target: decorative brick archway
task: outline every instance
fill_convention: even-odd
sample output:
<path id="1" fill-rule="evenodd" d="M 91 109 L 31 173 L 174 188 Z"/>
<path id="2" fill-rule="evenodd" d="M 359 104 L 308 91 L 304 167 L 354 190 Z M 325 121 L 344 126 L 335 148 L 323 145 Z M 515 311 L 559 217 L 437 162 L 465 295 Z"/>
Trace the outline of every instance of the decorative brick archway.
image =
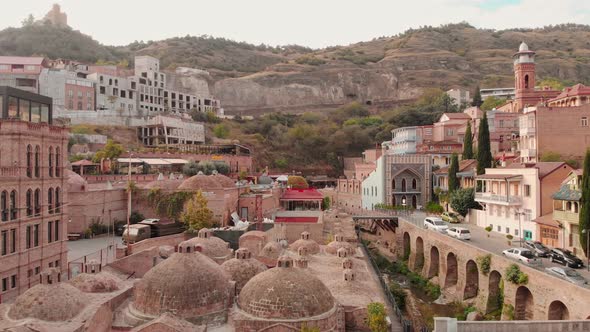
<path id="1" fill-rule="evenodd" d="M 431 277 L 439 276 L 439 271 L 440 257 L 438 248 L 436 246 L 432 246 L 430 250 L 430 260 L 429 267 L 427 275 L 428 278 L 433 278 Z"/>
<path id="2" fill-rule="evenodd" d="M 469 260 L 466 265 L 466 279 L 464 291 L 463 299 L 468 299 L 476 297 L 478 295 L 479 283 L 479 273 L 477 265 L 473 260 Z"/>
<path id="3" fill-rule="evenodd" d="M 407 261 L 409 259 L 411 252 L 411 241 L 410 236 L 408 232 L 404 232 L 403 237 L 403 260 Z"/>
<path id="4" fill-rule="evenodd" d="M 568 320 L 569 318 L 569 311 L 567 307 L 563 302 L 559 301 L 554 301 L 549 305 L 548 314 L 548 320 Z"/>
<path id="5" fill-rule="evenodd" d="M 534 305 L 533 296 L 529 289 L 525 286 L 519 286 L 516 292 L 514 316 L 515 320 L 533 320 L 534 314 Z"/>
<path id="6" fill-rule="evenodd" d="M 458 267 L 457 258 L 455 254 L 451 252 L 447 255 L 446 263 L 446 267 L 445 282 L 444 287 L 446 288 L 453 287 L 457 285 L 458 277 Z"/>
<path id="7" fill-rule="evenodd" d="M 424 266 L 424 242 L 422 238 L 420 237 L 416 237 L 415 255 L 414 270 L 417 272 L 421 272 Z"/>
<path id="8" fill-rule="evenodd" d="M 488 295 L 486 307 L 486 313 L 490 313 L 497 310 L 501 308 L 503 300 L 502 298 L 503 294 L 501 294 L 500 284 L 502 277 L 498 271 L 494 270 L 489 273 L 488 290 Z"/>

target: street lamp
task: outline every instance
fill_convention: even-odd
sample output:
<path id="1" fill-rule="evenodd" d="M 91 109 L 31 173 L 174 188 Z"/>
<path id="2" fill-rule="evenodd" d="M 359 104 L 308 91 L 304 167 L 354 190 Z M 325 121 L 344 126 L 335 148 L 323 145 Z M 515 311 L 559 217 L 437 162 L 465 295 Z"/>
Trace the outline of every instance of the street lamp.
<path id="1" fill-rule="evenodd" d="M 520 211 L 520 213 L 517 209 L 514 215 L 518 217 L 519 227 L 519 244 L 521 248 L 522 246 L 522 241 L 523 237 L 521 223 L 521 218 L 519 218 L 523 215 L 525 215 L 525 212 Z"/>
<path id="2" fill-rule="evenodd" d="M 406 198 L 404 197 L 402 197 L 402 205 L 405 213 L 407 216 L 407 211 L 406 206 L 407 206 L 406 202 Z"/>
<path id="3" fill-rule="evenodd" d="M 583 248 L 585 255 L 586 253 L 587 261 L 587 270 L 590 271 L 590 260 L 587 248 L 588 248 L 589 243 L 590 239 L 590 231 L 587 229 L 583 229 L 581 233 L 586 234 L 586 248 Z"/>

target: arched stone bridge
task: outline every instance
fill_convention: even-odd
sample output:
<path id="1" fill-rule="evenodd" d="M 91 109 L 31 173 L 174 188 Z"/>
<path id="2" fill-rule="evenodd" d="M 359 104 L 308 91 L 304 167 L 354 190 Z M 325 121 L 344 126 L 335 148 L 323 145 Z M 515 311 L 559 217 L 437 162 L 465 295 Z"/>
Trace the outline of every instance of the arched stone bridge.
<path id="1" fill-rule="evenodd" d="M 421 228 L 399 217 L 398 227 L 392 229 L 388 227 L 378 227 L 376 234 L 383 243 L 392 243 L 393 250 L 398 257 L 407 259 L 410 268 L 428 278 L 437 278 L 443 294 L 451 300 L 470 301 L 482 312 L 489 313 L 499 308 L 498 299 L 503 285 L 504 304 L 514 305 L 514 320 L 581 320 L 590 318 L 590 289 L 580 287 L 519 263 L 520 270 L 528 275 L 528 283 L 524 285 L 513 284 L 505 278 L 506 270 L 514 261 L 476 247 L 467 242 L 460 241 L 443 234 Z M 483 257 L 491 253 L 490 273 L 484 274 L 477 262 L 478 257 Z"/>

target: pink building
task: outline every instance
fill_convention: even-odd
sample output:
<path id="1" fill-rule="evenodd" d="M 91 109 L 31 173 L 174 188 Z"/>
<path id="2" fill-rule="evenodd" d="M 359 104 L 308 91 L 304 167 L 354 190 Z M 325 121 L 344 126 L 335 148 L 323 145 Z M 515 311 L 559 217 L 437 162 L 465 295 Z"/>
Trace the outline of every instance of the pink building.
<path id="1" fill-rule="evenodd" d="M 8 87 L 0 87 L 0 137 L 2 144 L 0 148 L 2 156 L 0 160 L 0 244 L 0 294 L 3 301 L 14 298 L 39 282 L 39 273 L 49 267 L 67 268 L 67 234 L 68 208 L 64 203 L 68 202 L 67 185 L 63 166 L 67 160 L 68 129 L 52 125 L 51 98 Z"/>
<path id="2" fill-rule="evenodd" d="M 7 56 L 0 56 L 0 86 L 8 86 L 31 92 L 38 93 L 39 91 L 39 76 L 42 69 L 48 66 L 47 60 L 42 57 L 29 57 Z"/>

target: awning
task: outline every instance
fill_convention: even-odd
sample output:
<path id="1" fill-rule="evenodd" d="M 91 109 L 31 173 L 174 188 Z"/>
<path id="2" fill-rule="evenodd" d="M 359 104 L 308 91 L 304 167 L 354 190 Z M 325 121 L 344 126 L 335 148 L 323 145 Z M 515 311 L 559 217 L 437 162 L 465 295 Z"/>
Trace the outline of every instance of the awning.
<path id="1" fill-rule="evenodd" d="M 116 160 L 120 163 L 143 163 L 143 161 L 142 159 L 134 158 L 119 158 Z"/>
<path id="2" fill-rule="evenodd" d="M 118 162 L 121 163 L 127 163 L 131 162 L 133 164 L 138 164 L 145 163 L 149 165 L 163 165 L 184 164 L 188 163 L 188 161 L 183 159 L 176 159 L 170 158 L 172 159 L 162 158 L 118 158 Z"/>
<path id="3" fill-rule="evenodd" d="M 518 180 L 522 179 L 522 175 L 514 174 L 484 174 L 476 176 L 476 179 L 480 179 L 499 180 Z"/>
<path id="4" fill-rule="evenodd" d="M 549 226 L 551 227 L 560 228 L 561 224 L 553 219 L 553 217 L 552 213 L 551 213 L 544 215 L 533 220 L 535 222 L 541 225 Z"/>

